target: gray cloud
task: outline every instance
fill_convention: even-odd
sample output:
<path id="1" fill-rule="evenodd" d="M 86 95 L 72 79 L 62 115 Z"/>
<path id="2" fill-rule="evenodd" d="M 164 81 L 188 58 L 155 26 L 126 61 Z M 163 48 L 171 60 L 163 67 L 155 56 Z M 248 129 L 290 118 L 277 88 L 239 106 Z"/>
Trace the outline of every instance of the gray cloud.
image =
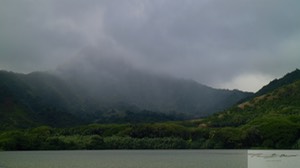
<path id="1" fill-rule="evenodd" d="M 226 87 L 250 90 L 258 89 L 266 81 L 284 74 L 300 66 L 300 21 L 299 0 L 201 0 L 82 0 L 1 0 L 0 5 L 0 68 L 22 72 L 27 72 L 38 70 L 53 69 L 58 65 L 78 55 L 88 48 L 94 47 L 103 52 L 98 54 L 118 55 L 141 67 L 155 71 L 166 73 L 179 77 L 190 78 L 205 84 L 217 87 Z M 250 85 L 242 81 L 250 81 L 254 83 Z"/>

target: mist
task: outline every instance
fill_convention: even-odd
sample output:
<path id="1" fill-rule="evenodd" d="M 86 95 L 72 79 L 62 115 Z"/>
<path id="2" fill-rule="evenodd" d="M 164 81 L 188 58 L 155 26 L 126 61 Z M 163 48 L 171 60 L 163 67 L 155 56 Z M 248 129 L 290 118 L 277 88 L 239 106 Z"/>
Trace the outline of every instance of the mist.
<path id="1" fill-rule="evenodd" d="M 150 72 L 165 74 L 179 78 L 194 80 L 203 84 L 218 88 L 239 89 L 249 91 L 256 91 L 271 80 L 299 67 L 300 61 L 300 51 L 299 47 L 300 41 L 299 1 L 293 0 L 282 1 L 278 0 L 229 0 L 225 1 L 219 0 L 205 0 L 201 1 L 191 0 L 184 1 L 164 0 L 121 0 L 42 0 L 38 1 L 28 0 L 21 1 L 9 0 L 1 0 L 0 5 L 0 69 L 26 73 L 34 71 L 44 71 L 60 69 L 64 66 L 79 60 L 93 63 L 89 55 L 104 58 L 112 58 L 131 66 L 125 66 L 140 69 Z M 90 67 L 87 63 L 85 67 L 78 67 L 78 71 Z M 109 67 L 105 68 L 121 68 L 119 67 Z"/>

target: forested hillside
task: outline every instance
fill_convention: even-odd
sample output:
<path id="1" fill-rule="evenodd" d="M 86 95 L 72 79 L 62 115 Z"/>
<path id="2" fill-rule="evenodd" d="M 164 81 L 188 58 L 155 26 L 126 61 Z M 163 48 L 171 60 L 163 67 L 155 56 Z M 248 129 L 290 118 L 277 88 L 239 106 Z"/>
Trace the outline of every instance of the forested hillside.
<path id="1" fill-rule="evenodd" d="M 52 72 L 35 72 L 27 74 L 22 74 L 4 71 L 0 71 L 0 129 L 23 128 L 28 128 L 43 125 L 48 125 L 54 127 L 76 126 L 80 124 L 97 123 L 125 123 L 156 122 L 189 119 L 207 116 L 211 114 L 227 108 L 251 94 L 249 93 L 236 90 L 231 91 L 211 88 L 190 80 L 179 79 L 164 75 L 160 75 L 141 70 L 136 69 L 131 66 L 117 60 L 112 60 L 107 58 L 103 59 L 98 58 L 94 60 L 75 62 L 63 66 Z"/>
<path id="2" fill-rule="evenodd" d="M 267 85 L 263 87 L 257 92 L 253 95 L 253 97 L 260 96 L 267 93 L 272 91 L 282 86 L 290 84 L 298 80 L 300 80 L 300 70 L 298 69 L 296 69 L 296 70 L 286 74 L 285 76 L 279 79 L 275 79 L 272 81 Z"/>
<path id="3" fill-rule="evenodd" d="M 53 150 L 62 149 L 225 149 L 247 149 L 251 148 L 268 149 L 300 149 L 300 80 L 293 83 L 278 88 L 273 91 L 233 107 L 231 109 L 215 114 L 211 117 L 195 120 L 166 122 L 160 123 L 155 122 L 130 124 L 95 124 L 66 128 L 52 128 L 47 126 L 43 126 L 31 129 L 13 130 L 0 132 L 0 149 L 7 150 L 44 150 L 49 149 Z"/>
<path id="4" fill-rule="evenodd" d="M 279 87 L 274 87 L 275 82 L 272 82 L 264 87 L 265 90 L 274 90 L 266 93 L 233 107 L 223 112 L 215 114 L 201 121 L 199 126 L 211 129 L 232 129 L 240 132 L 233 136 L 239 139 L 245 136 L 247 143 L 242 146 L 252 147 L 275 148 L 298 148 L 300 141 L 300 82 L 298 74 L 299 70 L 293 72 L 278 80 L 281 83 L 275 84 Z M 295 78 L 291 78 L 292 75 Z M 288 83 L 285 85 L 282 83 Z"/>

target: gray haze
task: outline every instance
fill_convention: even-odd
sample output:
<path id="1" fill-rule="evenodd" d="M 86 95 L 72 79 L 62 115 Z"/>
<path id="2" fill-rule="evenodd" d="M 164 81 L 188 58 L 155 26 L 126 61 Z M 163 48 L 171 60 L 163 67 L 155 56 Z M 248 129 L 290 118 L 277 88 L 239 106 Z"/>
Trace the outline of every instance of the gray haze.
<path id="1" fill-rule="evenodd" d="M 255 91 L 275 77 L 279 77 L 290 71 L 300 67 L 300 1 L 296 0 L 0 0 L 0 69 L 22 72 L 28 72 L 40 70 L 50 70 L 88 52 L 97 51 L 97 55 L 120 58 L 129 62 L 137 67 L 182 78 L 193 79 L 204 84 L 220 88 L 234 88 L 251 91 Z"/>

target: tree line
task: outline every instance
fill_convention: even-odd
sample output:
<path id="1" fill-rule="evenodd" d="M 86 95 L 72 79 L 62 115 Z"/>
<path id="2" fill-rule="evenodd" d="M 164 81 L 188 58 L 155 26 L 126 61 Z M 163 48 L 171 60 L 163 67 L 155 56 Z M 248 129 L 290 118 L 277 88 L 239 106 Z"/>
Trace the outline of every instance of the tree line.
<path id="1" fill-rule="evenodd" d="M 300 148 L 300 132 L 299 125 L 294 124 L 284 119 L 270 118 L 266 118 L 241 127 L 235 127 L 207 128 L 198 125 L 199 123 L 190 121 L 186 122 L 153 123 L 145 124 L 96 124 L 67 128 L 54 128 L 47 126 L 42 126 L 35 128 L 4 131 L 0 132 L 0 150 L 54 150 L 107 149 L 242 149 L 259 148 L 296 149 Z M 276 131 L 271 130 L 276 129 Z"/>

